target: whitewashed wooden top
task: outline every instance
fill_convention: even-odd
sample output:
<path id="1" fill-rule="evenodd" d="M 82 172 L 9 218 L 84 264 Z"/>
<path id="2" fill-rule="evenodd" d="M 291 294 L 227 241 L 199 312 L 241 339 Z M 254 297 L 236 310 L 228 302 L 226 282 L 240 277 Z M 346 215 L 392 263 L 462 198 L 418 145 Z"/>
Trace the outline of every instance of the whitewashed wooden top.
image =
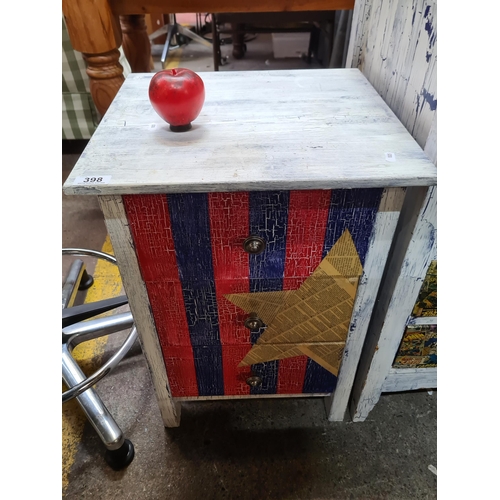
<path id="1" fill-rule="evenodd" d="M 319 69 L 309 70 L 199 73 L 205 83 L 206 95 L 204 107 L 189 132 L 174 133 L 152 108 L 148 96 L 148 87 L 153 74 L 133 74 L 129 75 L 64 185 L 65 194 L 120 194 L 292 189 L 320 189 L 436 185 L 436 168 L 360 71 L 356 69 Z M 107 183 L 97 186 L 74 184 L 76 177 L 106 176 Z"/>

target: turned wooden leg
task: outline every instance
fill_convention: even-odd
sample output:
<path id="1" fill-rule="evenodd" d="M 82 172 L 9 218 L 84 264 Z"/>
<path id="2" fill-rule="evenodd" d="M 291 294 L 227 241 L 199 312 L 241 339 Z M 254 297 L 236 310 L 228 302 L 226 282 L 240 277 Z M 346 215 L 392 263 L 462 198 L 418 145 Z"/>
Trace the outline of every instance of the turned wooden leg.
<path id="1" fill-rule="evenodd" d="M 63 0 L 62 4 L 63 12 L 71 42 L 74 50 L 81 52 L 85 58 L 88 65 L 87 70 L 92 98 L 99 113 L 104 115 L 120 87 L 124 83 L 123 69 L 119 61 L 120 54 L 118 48 L 122 43 L 121 31 L 117 16 L 113 13 L 108 0 Z"/>
<path id="2" fill-rule="evenodd" d="M 232 41 L 233 49 L 232 54 L 235 59 L 242 59 L 246 51 L 246 45 L 244 42 L 244 33 L 240 31 L 245 26 L 241 24 L 231 23 L 232 31 Z"/>
<path id="3" fill-rule="evenodd" d="M 124 81 L 123 68 L 119 62 L 120 53 L 118 49 L 114 49 L 110 51 L 102 54 L 90 54 L 82 53 L 87 63 L 87 73 L 89 77 L 91 95 L 98 112 L 103 116 L 120 88 Z"/>
<path id="4" fill-rule="evenodd" d="M 122 31 L 123 49 L 133 73 L 150 72 L 151 50 L 151 44 L 147 32 L 147 28 L 145 20 L 145 15 L 124 15 L 120 17 L 120 23 Z"/>

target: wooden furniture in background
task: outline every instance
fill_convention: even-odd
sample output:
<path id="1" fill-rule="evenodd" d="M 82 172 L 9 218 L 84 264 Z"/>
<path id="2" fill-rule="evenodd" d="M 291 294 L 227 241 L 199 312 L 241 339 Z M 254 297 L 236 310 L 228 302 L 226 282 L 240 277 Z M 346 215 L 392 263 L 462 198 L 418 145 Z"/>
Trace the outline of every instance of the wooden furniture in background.
<path id="1" fill-rule="evenodd" d="M 133 72 L 147 72 L 151 71 L 151 43 L 147 32 L 147 28 L 145 20 L 145 16 L 128 15 L 120 16 L 120 25 L 122 30 L 123 40 L 123 48 Z"/>
<path id="2" fill-rule="evenodd" d="M 307 59 L 310 63 L 312 51 L 316 44 L 317 40 L 315 25 L 324 22 L 333 22 L 336 11 L 326 11 L 310 12 L 305 11 L 301 12 L 272 13 L 221 13 L 212 15 L 215 29 L 213 33 L 214 53 L 214 68 L 217 72 L 220 62 L 220 35 L 229 33 L 232 35 L 233 57 L 241 60 L 247 49 L 243 37 L 248 33 L 279 33 L 308 32 L 311 36 L 308 50 Z M 232 25 L 230 30 L 220 28 L 222 24 Z"/>
<path id="3" fill-rule="evenodd" d="M 203 75 L 206 91 L 205 106 L 188 133 L 173 133 L 151 107 L 147 91 L 152 74 L 130 74 L 65 184 L 65 194 L 98 196 L 151 374 L 165 427 L 179 426 L 181 400 L 191 399 L 323 396 L 329 420 L 343 421 L 370 318 L 404 198 L 404 188 L 433 186 L 437 169 L 358 69 L 322 69 L 304 71 L 210 72 Z M 249 366 L 238 366 L 264 332 L 245 329 L 246 313 L 227 298 L 227 294 L 249 293 L 272 292 L 278 296 L 297 289 L 309 279 L 338 241 L 348 241 L 351 234 L 356 253 L 342 262 L 361 262 L 362 277 L 350 276 L 343 281 L 358 285 L 351 299 L 341 299 L 335 293 L 302 305 L 312 321 L 298 335 L 269 343 L 279 351 L 285 344 L 294 357 L 268 358 Z M 260 237 L 267 246 L 261 255 L 248 255 L 242 247 L 247 236 Z M 317 358 L 318 349 L 326 354 L 335 352 L 336 371 L 327 371 Z M 288 327 L 305 324 L 301 316 Z M 342 273 L 334 266 L 329 270 L 338 278 Z M 328 315 L 316 311 L 327 303 Z M 323 333 L 313 339 L 308 336 L 319 329 Z M 335 341 L 330 337 L 334 330 L 342 337 Z"/>
<path id="4" fill-rule="evenodd" d="M 413 188 L 408 190 L 380 292 L 354 384 L 350 410 L 353 421 L 364 421 L 379 400 L 383 392 L 407 391 L 425 388 L 432 389 L 437 387 L 436 345 L 437 315 L 417 317 L 414 312 L 416 301 L 429 269 L 437 254 L 437 186 L 426 188 Z M 381 0 L 357 0 L 353 15 L 352 30 L 348 55 L 349 66 L 359 68 L 402 122 L 433 163 L 437 165 L 437 16 L 435 0 L 420 0 L 410 3 L 403 0 L 388 2 Z M 397 356 L 400 346 L 408 352 L 424 354 L 418 367 L 403 367 L 404 356 Z M 414 325 L 429 325 L 433 327 L 430 333 L 415 332 L 412 347 L 404 332 Z"/>
<path id="5" fill-rule="evenodd" d="M 82 52 L 87 62 L 91 93 L 95 104 L 101 115 L 105 113 L 124 80 L 122 68 L 118 61 L 119 57 L 118 48 L 123 41 L 124 50 L 133 72 L 150 72 L 150 64 L 151 50 L 144 19 L 145 14 L 204 12 L 216 13 L 221 12 L 286 12 L 354 9 L 354 0 L 312 0 L 305 2 L 301 0 L 257 0 L 238 2 L 223 0 L 193 0 L 188 2 L 180 0 L 63 0 L 62 8 L 71 42 L 75 50 Z"/>

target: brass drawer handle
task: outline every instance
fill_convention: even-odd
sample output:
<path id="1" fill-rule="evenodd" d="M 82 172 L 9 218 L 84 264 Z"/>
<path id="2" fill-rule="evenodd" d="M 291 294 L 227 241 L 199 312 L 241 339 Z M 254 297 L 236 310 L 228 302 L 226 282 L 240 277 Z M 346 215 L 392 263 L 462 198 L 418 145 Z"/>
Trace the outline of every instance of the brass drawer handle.
<path id="1" fill-rule="evenodd" d="M 243 244 L 243 248 L 247 253 L 256 255 L 262 253 L 265 249 L 266 245 L 265 240 L 258 236 L 250 236 L 245 239 Z"/>
<path id="2" fill-rule="evenodd" d="M 257 330 L 264 326 L 264 324 L 262 320 L 258 317 L 256 313 L 250 313 L 250 314 L 246 319 L 244 323 L 244 326 L 250 330 Z"/>
<path id="3" fill-rule="evenodd" d="M 249 386 L 254 388 L 262 385 L 262 379 L 258 376 L 253 375 L 246 379 L 246 382 Z"/>

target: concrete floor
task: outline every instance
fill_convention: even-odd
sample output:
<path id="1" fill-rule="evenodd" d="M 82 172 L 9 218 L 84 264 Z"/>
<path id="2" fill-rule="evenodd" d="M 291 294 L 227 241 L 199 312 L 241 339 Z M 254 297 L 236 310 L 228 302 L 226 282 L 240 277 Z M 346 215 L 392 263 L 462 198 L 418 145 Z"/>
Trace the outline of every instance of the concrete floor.
<path id="1" fill-rule="evenodd" d="M 63 483 L 63 499 L 95 498 L 106 499 L 266 499 L 436 499 L 437 478 L 427 467 L 437 465 L 437 393 L 419 392 L 384 395 L 365 423 L 331 423 L 327 421 L 322 399 L 308 398 L 296 400 L 273 399 L 214 402 L 183 403 L 181 426 L 175 429 L 165 429 L 161 420 L 144 356 L 137 342 L 117 369 L 96 385 L 97 391 L 125 434 L 135 445 L 135 459 L 125 471 L 113 472 L 103 459 L 104 447 L 74 401 L 67 404 L 64 431 L 73 436 L 63 448 L 63 462 L 68 472 Z M 107 233 L 96 199 L 92 197 L 63 196 L 62 235 L 64 247 L 82 247 L 100 250 L 105 242 Z M 221 71 L 291 68 L 308 68 L 307 64 L 299 59 L 274 60 L 269 36 L 260 35 L 257 39 L 249 43 L 246 57 L 222 67 Z M 200 72 L 214 69 L 210 51 L 191 43 L 177 57 L 180 65 Z M 110 337 L 100 358 L 100 364 L 111 356 L 124 339 L 125 332 Z M 62 172 L 63 182 L 79 155 L 63 155 Z M 155 55 L 155 68 L 160 69 L 159 56 Z M 222 51 L 230 56 L 231 46 L 225 46 Z M 94 262 L 90 258 L 89 269 L 93 270 Z"/>

